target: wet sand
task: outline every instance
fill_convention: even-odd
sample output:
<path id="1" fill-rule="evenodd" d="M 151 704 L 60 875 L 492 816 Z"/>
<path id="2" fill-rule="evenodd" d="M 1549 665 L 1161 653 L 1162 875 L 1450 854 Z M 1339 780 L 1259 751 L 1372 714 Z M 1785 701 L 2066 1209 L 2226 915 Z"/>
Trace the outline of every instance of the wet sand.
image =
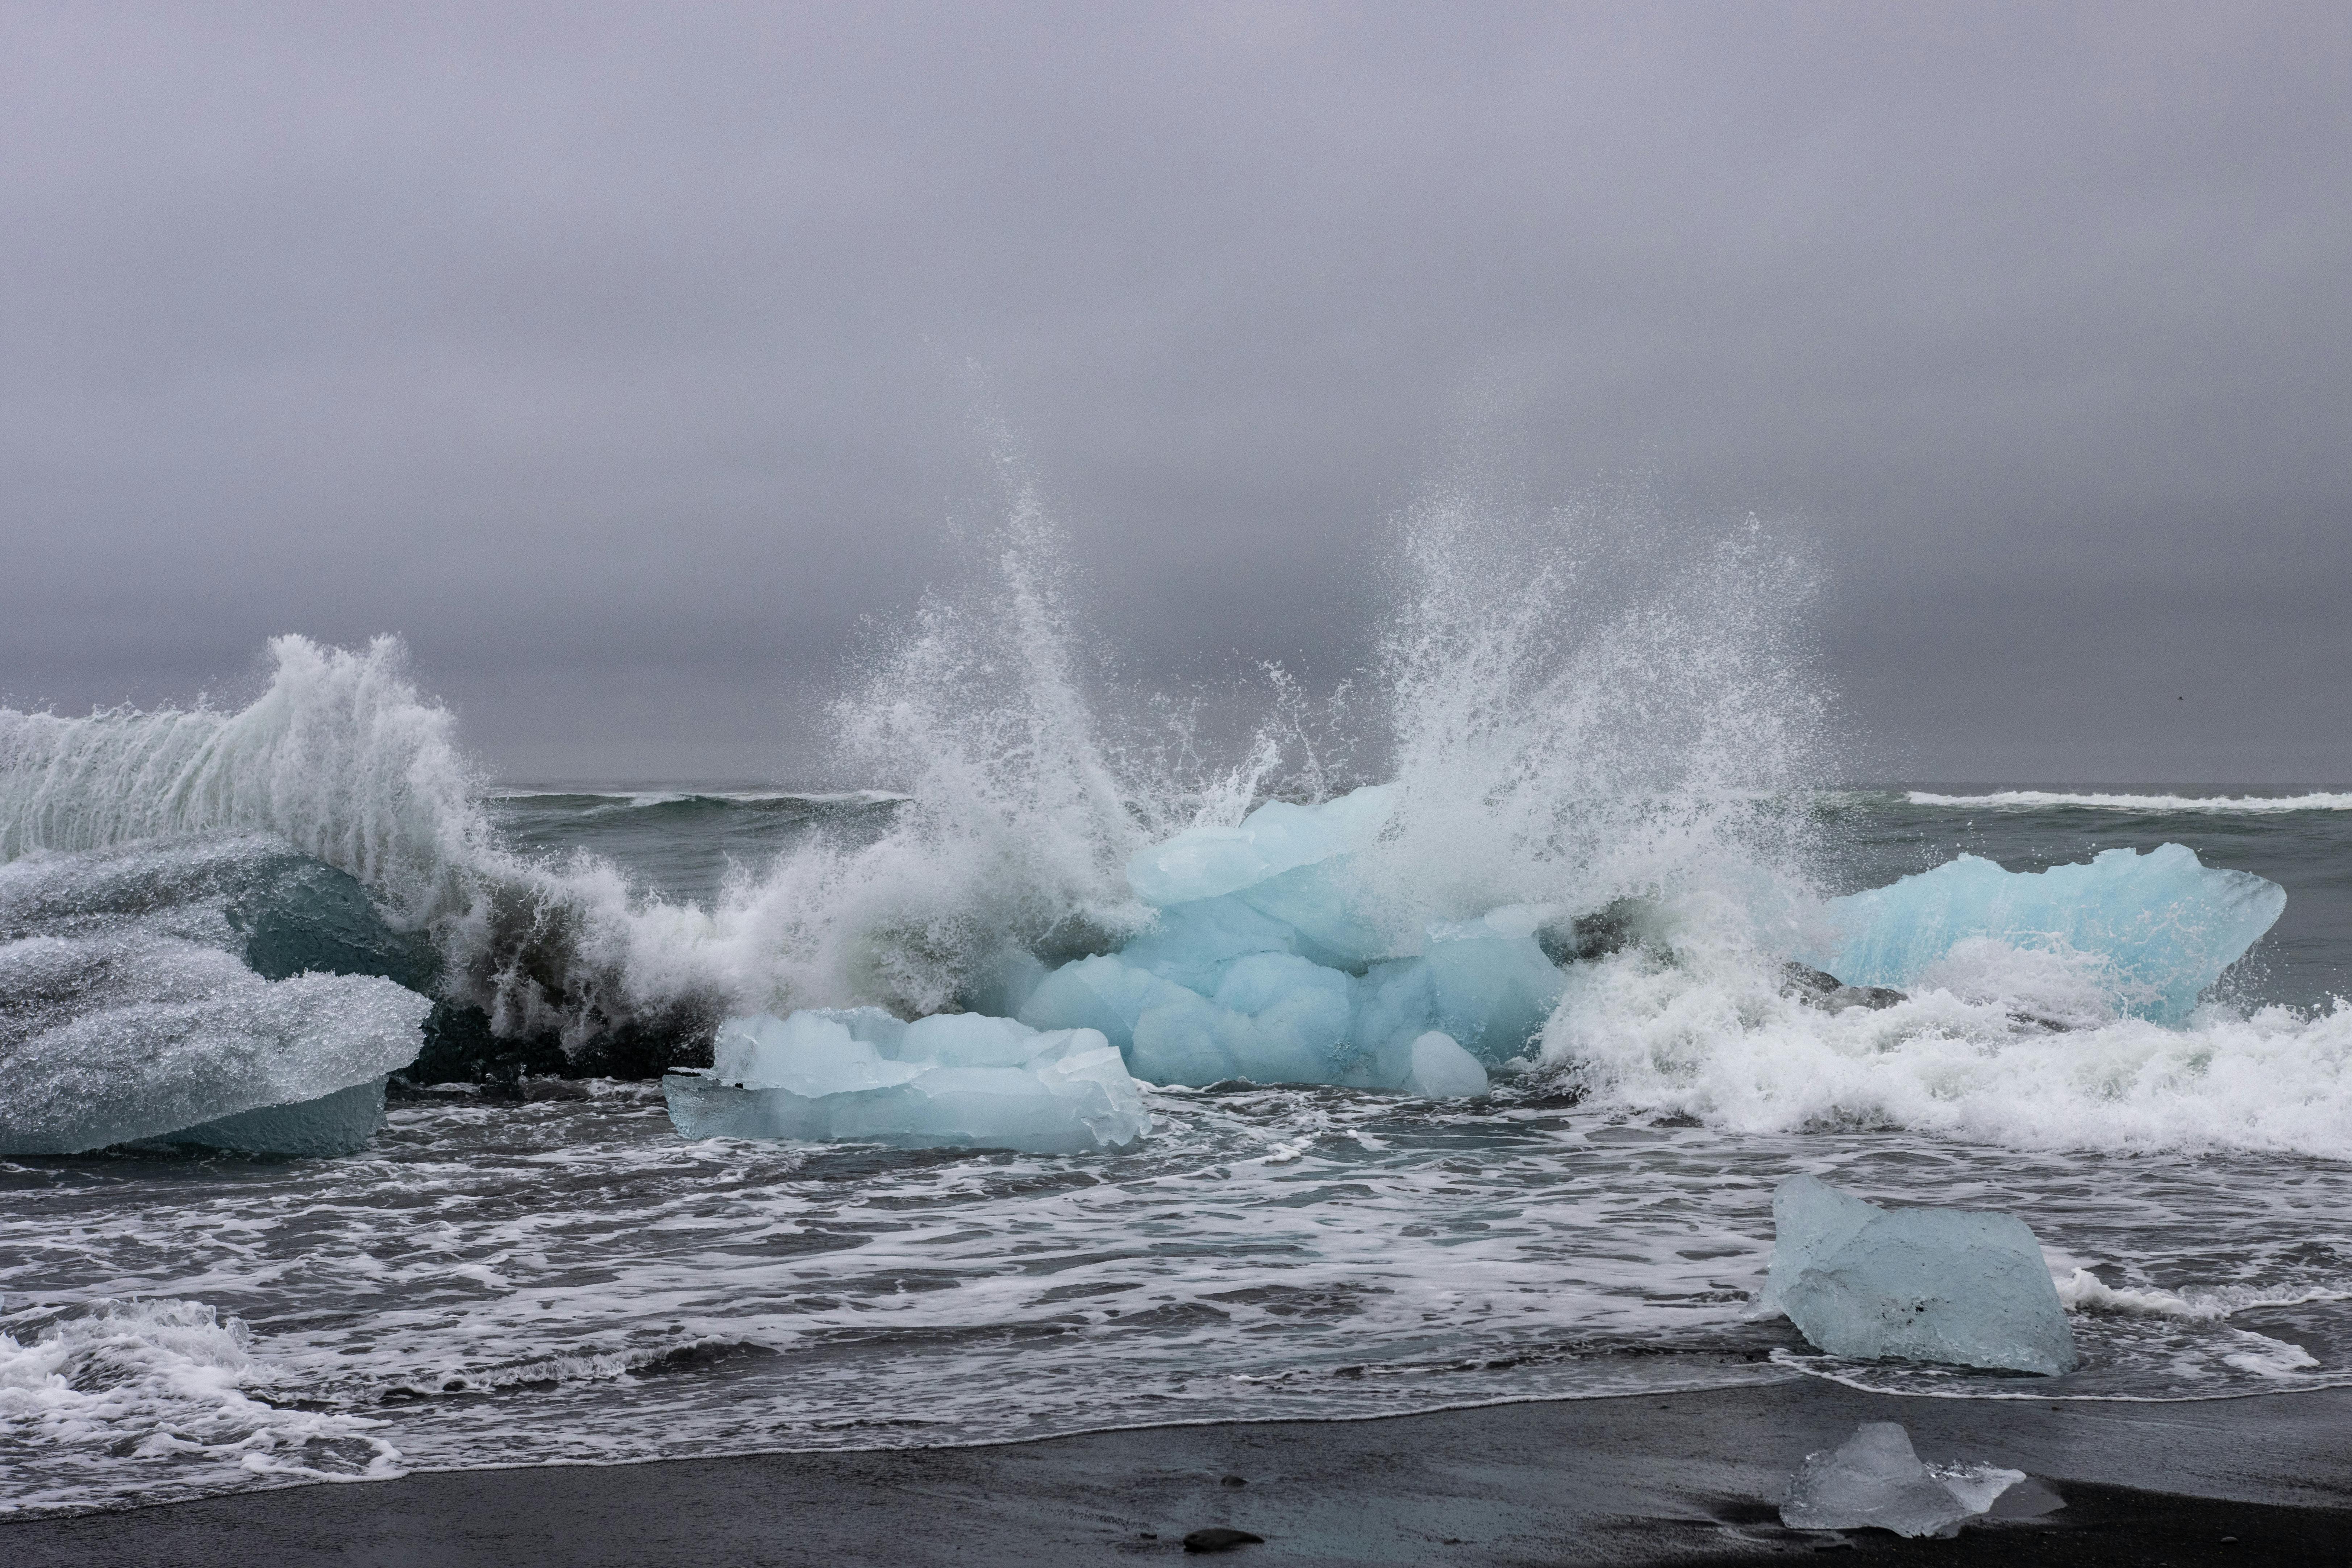
<path id="1" fill-rule="evenodd" d="M 95 1564 L 184 1568 L 490 1568 L 494 1565 L 1021 1564 L 1027 1568 L 1183 1556 L 1187 1532 L 1223 1525 L 1265 1537 L 1213 1560 L 1286 1564 L 1706 1563 L 1771 1559 L 1964 1563 L 2352 1564 L 2352 1390 L 2207 1403 L 2053 1405 L 2032 1401 L 1895 1399 L 1805 1379 L 1765 1386 L 1665 1395 L 1507 1405 L 1361 1422 L 1257 1423 L 1121 1431 L 982 1447 L 825 1453 L 413 1476 L 394 1482 L 305 1487 L 110 1513 L 0 1523 L 0 1562 L 16 1568 Z M 1903 1422 L 1926 1460 L 1989 1460 L 2051 1480 L 2069 1505 L 2041 1521 L 1973 1527 L 1953 1541 L 1906 1542 L 1876 1531 L 1825 1535 L 1783 1530 L 1772 1503 L 1805 1453 L 1839 1443 L 1863 1420 Z"/>

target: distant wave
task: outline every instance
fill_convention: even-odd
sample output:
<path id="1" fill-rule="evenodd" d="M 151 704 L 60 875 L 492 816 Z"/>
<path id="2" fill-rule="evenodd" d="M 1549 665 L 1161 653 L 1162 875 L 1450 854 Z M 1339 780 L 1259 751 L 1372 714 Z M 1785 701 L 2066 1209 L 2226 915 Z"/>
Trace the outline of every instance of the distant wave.
<path id="1" fill-rule="evenodd" d="M 611 790 L 511 788 L 492 790 L 486 798 L 504 802 L 593 801 L 607 808 L 642 808 L 700 801 L 739 805 L 788 803 L 815 806 L 860 806 L 900 803 L 912 797 L 898 793 L 874 789 L 825 792 L 768 790 L 617 791 Z"/>
<path id="2" fill-rule="evenodd" d="M 2352 811 L 2352 793 L 2317 793 L 2289 796 L 2201 796 L 2014 790 L 1964 796 L 1911 790 L 1906 796 L 1911 805 L 1990 809 L 2077 808 L 2146 813 L 2272 814 L 2310 811 Z"/>

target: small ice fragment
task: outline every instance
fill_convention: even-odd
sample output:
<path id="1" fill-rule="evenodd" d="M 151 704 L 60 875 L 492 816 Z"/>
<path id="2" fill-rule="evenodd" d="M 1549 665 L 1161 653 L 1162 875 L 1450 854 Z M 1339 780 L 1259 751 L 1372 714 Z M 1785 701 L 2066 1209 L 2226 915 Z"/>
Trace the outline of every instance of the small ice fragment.
<path id="1" fill-rule="evenodd" d="M 1783 1523 L 1791 1529 L 1825 1531 L 1875 1527 L 1906 1537 L 1948 1536 L 1983 1511 L 1938 1481 L 1917 1458 L 1905 1427 L 1895 1422 L 1865 1423 L 1838 1449 L 1811 1454 L 1791 1481 L 1780 1512 Z"/>
<path id="2" fill-rule="evenodd" d="M 1407 1092 L 1433 1099 L 1484 1098 L 1489 1091 L 1488 1077 L 1484 1067 L 1448 1035 L 1437 1030 L 1421 1034 L 1412 1044 L 1411 1069 L 1403 1086 Z"/>
<path id="3" fill-rule="evenodd" d="M 1979 1463 L 1968 1465 L 1929 1467 L 1929 1474 L 1973 1515 L 1983 1515 L 2027 1477 L 2022 1471 Z"/>
<path id="4" fill-rule="evenodd" d="M 681 1135 L 874 1142 L 898 1147 L 981 1147 L 1039 1153 L 1077 1153 L 1133 1144 L 1150 1129 L 1139 1087 L 1102 1033 L 1089 1026 L 1042 1032 L 1016 1020 L 976 1015 L 944 1015 L 906 1024 L 875 1008 L 730 1017 L 719 1028 L 713 1069 L 667 1074 L 662 1082 L 671 1119 Z"/>
<path id="5" fill-rule="evenodd" d="M 1774 1195 L 1775 1246 L 1762 1304 L 1785 1313 L 1810 1342 L 1831 1354 L 1867 1359 L 1890 1358 L 2053 1374 L 2073 1371 L 2078 1361 L 2072 1331 L 2034 1237 L 2013 1215 L 1933 1208 L 1884 1209 L 1807 1175 L 1782 1182 Z"/>

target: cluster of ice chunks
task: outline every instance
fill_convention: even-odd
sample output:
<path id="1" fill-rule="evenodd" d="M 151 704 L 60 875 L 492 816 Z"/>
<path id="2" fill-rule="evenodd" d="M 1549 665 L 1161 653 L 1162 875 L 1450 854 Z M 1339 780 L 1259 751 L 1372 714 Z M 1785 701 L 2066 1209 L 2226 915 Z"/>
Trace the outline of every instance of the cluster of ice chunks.
<path id="1" fill-rule="evenodd" d="M 408 942 L 377 921 L 356 882 L 271 840 L 236 837 L 25 859 L 0 867 L 0 1155 L 75 1153 L 132 1142 L 163 1141 L 267 1154 L 341 1154 L 360 1148 L 383 1122 L 383 1080 L 418 1055 L 428 999 L 383 974 L 315 973 L 324 963 L 289 945 L 306 928 L 392 964 L 414 961 Z"/>
<path id="2" fill-rule="evenodd" d="M 1984 1465 L 1930 1468 L 1918 1459 L 1906 1428 L 1895 1422 L 1862 1424 L 1848 1441 L 1836 1449 L 1809 1455 L 1790 1484 L 1780 1511 L 1783 1523 L 1792 1529 L 1825 1531 L 1881 1527 L 1903 1537 L 1952 1536 L 1966 1523 L 1995 1511 L 2008 1517 L 2032 1517 L 2063 1506 L 2057 1496 L 2020 1471 Z"/>
<path id="3" fill-rule="evenodd" d="M 1762 1305 L 1785 1314 L 1813 1346 L 1832 1354 L 1860 1359 L 1898 1359 L 2055 1375 L 2074 1370 L 2077 1355 L 2071 1328 L 2037 1243 L 2030 1229 L 2012 1215 L 1935 1208 L 1884 1208 L 1801 1174 L 1781 1183 L 1774 1195 L 1775 1243 Z"/>
<path id="4" fill-rule="evenodd" d="M 2168 843 L 2145 854 L 2127 848 L 2109 849 L 2084 864 L 2060 865 L 2032 873 L 2010 872 L 1990 860 L 1970 854 L 1885 887 L 1832 900 L 1829 912 L 1835 937 L 1810 959 L 1851 986 L 1908 987 L 1962 941 L 1989 938 L 2013 946 L 2084 953 L 2103 961 L 2105 983 L 2126 1011 L 2159 1023 L 2179 1024 L 2194 1008 L 2200 994 L 2272 927 L 2284 908 L 2286 895 L 2280 886 L 2249 872 L 2202 867 L 2191 848 Z"/>
<path id="5" fill-rule="evenodd" d="M 733 1016 L 722 1024 L 715 1039 L 713 1068 L 670 1073 L 662 1080 L 672 1122 L 682 1135 L 871 1142 L 898 1147 L 999 1148 L 1040 1154 L 1076 1153 L 1126 1147 L 1143 1138 L 1151 1124 L 1138 1085 L 1103 1036 L 1088 1027 L 1042 1032 L 1014 1020 L 971 1014 L 940 1015 L 907 1023 L 877 1007 Z"/>
<path id="6" fill-rule="evenodd" d="M 1044 975 L 1018 1007 L 1018 1018 L 1039 1028 L 1095 1028 L 1118 1048 L 1137 1076 L 1152 1082 L 1196 1086 L 1234 1079 L 1397 1089 L 1441 1099 L 1486 1094 L 1488 1068 L 1519 1055 L 1557 1003 L 1564 979 L 1537 940 L 1541 911 L 1507 907 L 1475 920 L 1428 924 L 1417 956 L 1397 956 L 1363 903 L 1351 858 L 1373 840 L 1393 807 L 1391 786 L 1369 786 L 1317 806 L 1269 803 L 1234 827 L 1197 827 L 1137 854 L 1128 870 L 1135 892 L 1160 911 L 1157 928 L 1112 954 L 1087 958 Z"/>

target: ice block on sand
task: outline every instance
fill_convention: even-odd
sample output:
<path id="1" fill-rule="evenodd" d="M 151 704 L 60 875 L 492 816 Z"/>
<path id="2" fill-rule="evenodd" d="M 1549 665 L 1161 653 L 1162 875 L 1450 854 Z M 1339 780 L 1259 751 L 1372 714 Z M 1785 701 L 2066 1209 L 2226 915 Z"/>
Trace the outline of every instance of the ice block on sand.
<path id="1" fill-rule="evenodd" d="M 2022 1472 L 1979 1466 L 1934 1472 L 1918 1459 L 1905 1427 L 1894 1422 L 1864 1423 L 1848 1441 L 1834 1450 L 1811 1454 L 1791 1483 L 1780 1512 L 1784 1524 L 1797 1530 L 1885 1529 L 1904 1537 L 1952 1536 L 1968 1521 L 1982 1516 L 2010 1488 L 2027 1479 Z"/>
<path id="2" fill-rule="evenodd" d="M 2073 1335 L 2035 1238 L 2023 1222 L 2010 1215 L 1936 1208 L 1885 1209 L 1801 1174 L 1783 1182 L 1774 1194 L 1775 1244 L 1762 1304 L 1786 1314 L 1809 1342 L 1828 1353 L 1861 1359 L 1898 1359 L 2053 1374 L 2072 1371 L 2078 1363 Z"/>
<path id="3" fill-rule="evenodd" d="M 1151 1124 L 1138 1085 L 1101 1032 L 1089 1027 L 1042 1032 L 1012 1019 L 970 1015 L 940 1015 L 908 1024 L 871 1007 L 731 1017 L 719 1026 L 712 1069 L 670 1073 L 662 1081 L 672 1121 L 682 1135 L 866 1142 L 899 1147 L 980 1147 L 1051 1155 L 1129 1146 L 1143 1137 Z"/>

